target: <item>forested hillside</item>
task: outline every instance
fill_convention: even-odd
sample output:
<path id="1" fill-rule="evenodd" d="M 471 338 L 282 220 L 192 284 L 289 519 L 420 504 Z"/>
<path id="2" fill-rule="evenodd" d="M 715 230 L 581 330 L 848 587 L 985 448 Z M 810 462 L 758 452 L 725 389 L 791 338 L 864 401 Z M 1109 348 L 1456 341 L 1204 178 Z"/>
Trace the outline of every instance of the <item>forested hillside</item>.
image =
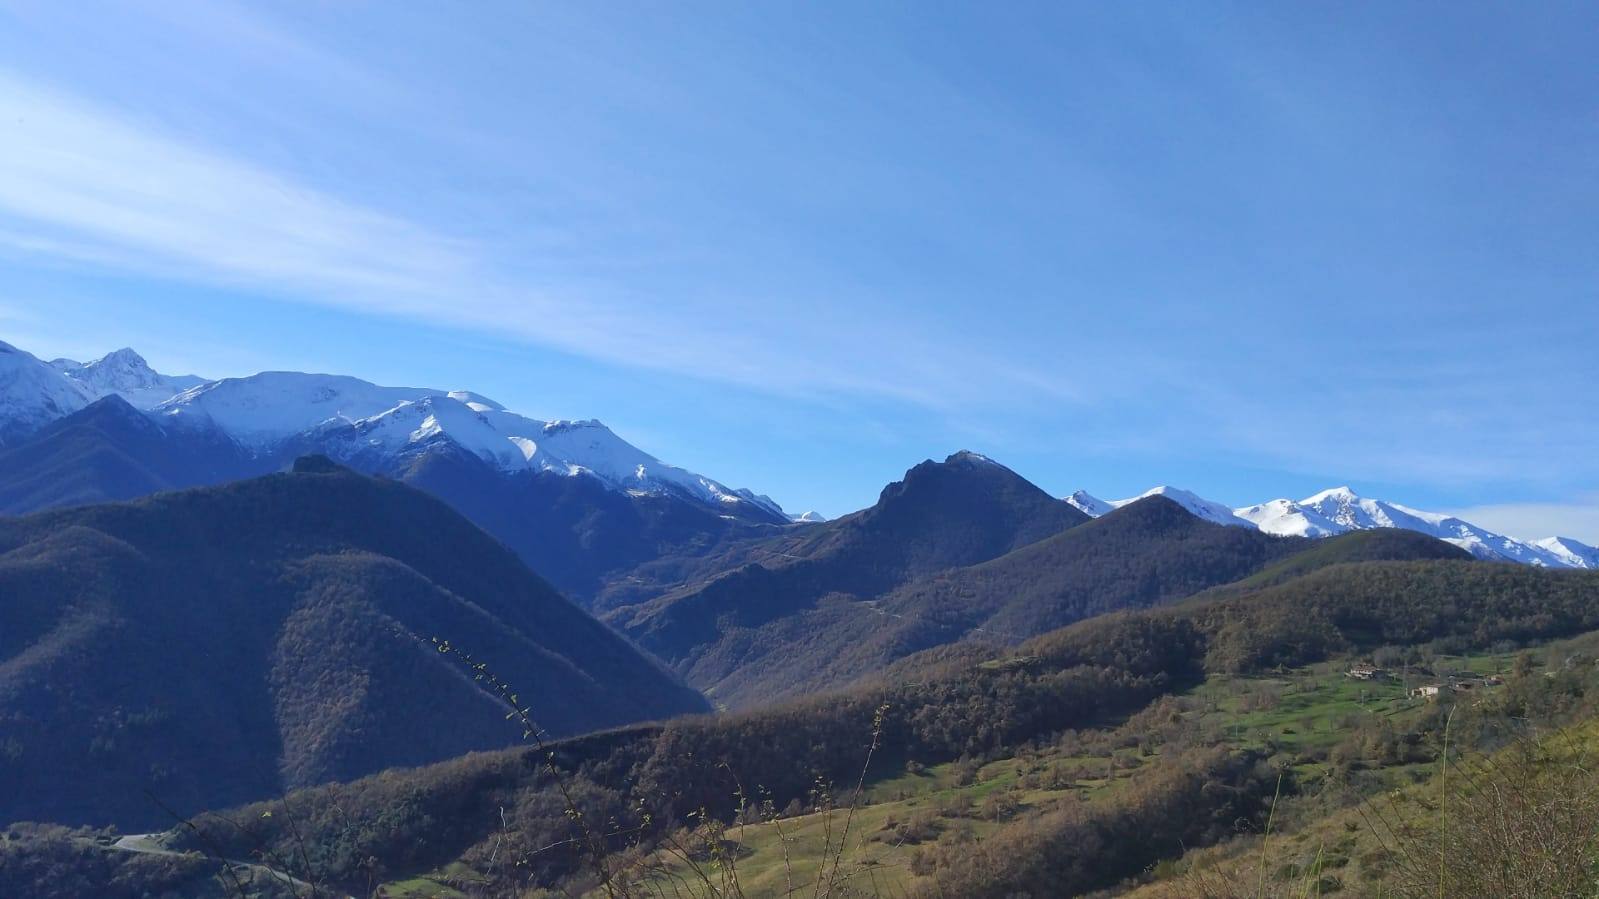
<path id="1" fill-rule="evenodd" d="M 840 803 L 870 750 L 868 783 L 897 778 L 905 770 L 1008 758 L 1060 741 L 1106 740 L 1159 745 L 1171 713 L 1149 703 L 1168 695 L 1189 695 L 1203 683 L 1384 648 L 1442 653 L 1498 651 L 1599 628 L 1599 575 L 1466 561 L 1337 563 L 1262 590 L 1089 619 L 979 662 L 952 655 L 930 660 L 911 678 L 742 714 L 686 720 L 558 744 L 554 774 L 539 752 L 509 751 L 307 791 L 292 797 L 318 878 L 354 887 L 370 874 L 363 859 L 378 859 L 380 878 L 400 878 L 458 863 L 491 881 L 512 872 L 540 883 L 592 884 L 599 871 L 578 844 L 572 853 L 530 850 L 577 837 L 570 819 L 562 824 L 563 788 L 592 820 L 615 820 L 621 825 L 606 840 L 608 873 L 639 872 L 637 848 L 658 846 L 679 825 L 709 818 L 730 821 L 744 801 L 787 814 L 813 814 L 819 783 Z M 1200 754 L 1162 778 L 1130 760 L 1135 792 L 1106 792 L 1103 803 L 1019 830 L 1006 853 L 1014 878 L 993 881 L 1013 891 L 1044 883 L 1083 889 L 1107 887 L 1184 847 L 1224 837 L 1234 821 L 1264 822 L 1277 776 L 1252 767 L 1266 758 Z M 202 823 L 202 831 L 227 853 L 288 852 L 297 838 L 268 803 L 228 814 L 233 824 Z M 1065 839 L 1086 827 L 1098 833 L 1139 833 L 1144 854 L 1100 855 L 1108 844 Z M 927 857 L 927 877 L 959 875 L 935 854 Z M 507 846 L 524 863 L 503 869 Z"/>
<path id="2" fill-rule="evenodd" d="M 218 483 L 259 472 L 231 442 L 171 432 L 114 394 L 50 424 L 15 445 L 0 450 L 0 514 L 23 514 L 44 509 L 130 499 L 164 490 Z"/>
<path id="3" fill-rule="evenodd" d="M 723 617 L 720 637 L 681 658 L 670 656 L 692 682 L 719 703 L 746 708 L 775 697 L 796 696 L 845 685 L 919 651 L 972 638 L 988 643 L 1012 643 L 1108 611 L 1159 605 L 1244 576 L 1267 563 L 1306 548 L 1309 542 L 1202 522 L 1166 498 L 1152 497 L 1100 518 L 1034 542 L 993 559 L 915 579 L 866 602 L 840 595 L 767 622 L 733 624 Z"/>
<path id="4" fill-rule="evenodd" d="M 631 617 L 619 615 L 647 646 L 662 654 L 717 703 L 735 708 L 842 687 L 925 650 L 972 640 L 988 644 L 1013 644 L 1081 619 L 1112 611 L 1156 607 L 1236 582 L 1235 592 L 1274 582 L 1346 560 L 1470 559 L 1470 555 L 1437 539 L 1409 532 L 1359 532 L 1323 540 L 1275 536 L 1200 520 L 1166 497 L 1153 496 L 986 560 L 914 578 L 876 595 L 822 588 L 822 583 L 804 577 L 817 566 L 755 567 L 715 581 L 700 591 L 672 597 Z"/>
<path id="5" fill-rule="evenodd" d="M 976 454 L 962 452 L 939 463 L 927 461 L 909 470 L 903 480 L 886 486 L 874 507 L 781 539 L 743 545 L 716 557 L 724 572 L 689 582 L 657 599 L 611 612 L 606 619 L 714 694 L 715 700 L 733 706 L 847 681 L 848 677 L 820 675 L 806 684 L 787 682 L 788 690 L 772 690 L 772 685 L 729 682 L 726 671 L 746 663 L 754 669 L 771 663 L 774 641 L 784 641 L 784 659 L 801 670 L 825 667 L 828 653 L 852 637 L 863 623 L 877 620 L 865 603 L 923 577 L 992 559 L 1082 524 L 1088 516 L 1049 495 L 1001 465 Z M 696 667 L 702 658 L 717 656 L 722 673 Z"/>
<path id="6" fill-rule="evenodd" d="M 516 743 L 521 735 L 479 684 L 435 650 L 432 639 L 441 633 L 471 646 L 517 682 L 552 734 L 564 735 L 706 709 L 703 699 L 551 589 L 505 548 L 437 500 L 410 488 L 357 475 L 323 460 L 306 459 L 291 473 L 139 500 L 0 520 L 0 808 L 3 818 L 150 826 L 169 820 L 160 805 L 184 812 L 276 795 L 284 790 Z"/>

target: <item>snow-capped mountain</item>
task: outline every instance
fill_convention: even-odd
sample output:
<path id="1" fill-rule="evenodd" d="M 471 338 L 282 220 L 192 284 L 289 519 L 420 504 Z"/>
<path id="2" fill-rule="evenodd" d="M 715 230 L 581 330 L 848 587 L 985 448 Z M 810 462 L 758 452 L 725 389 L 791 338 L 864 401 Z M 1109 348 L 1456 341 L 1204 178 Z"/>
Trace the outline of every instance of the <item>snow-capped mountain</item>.
<path id="1" fill-rule="evenodd" d="M 788 515 L 790 520 L 797 523 L 821 523 L 825 522 L 829 519 L 820 513 L 813 510 L 809 510 L 802 513 Z"/>
<path id="2" fill-rule="evenodd" d="M 591 477 L 613 490 L 640 495 L 672 494 L 738 517 L 750 515 L 762 523 L 826 520 L 812 512 L 790 517 L 771 499 L 668 464 L 626 442 L 598 421 L 547 421 L 520 415 L 476 392 L 384 387 L 353 377 L 293 372 L 267 372 L 248 377 L 217 380 L 158 374 L 134 350 L 123 348 L 86 364 L 62 358 L 47 362 L 0 341 L 0 448 L 107 397 L 117 395 L 173 432 L 195 432 L 253 465 L 267 465 L 286 455 L 318 451 L 367 471 L 395 472 L 422 455 L 439 450 L 464 451 L 502 473 L 529 472 Z M 1520 541 L 1457 518 L 1358 495 L 1343 486 L 1299 500 L 1280 499 L 1235 509 L 1177 488 L 1161 485 L 1129 499 L 1105 501 L 1079 490 L 1065 501 L 1094 518 L 1151 495 L 1164 495 L 1203 520 L 1281 535 L 1324 537 L 1359 529 L 1394 527 L 1423 532 L 1461 547 L 1482 558 L 1553 567 L 1599 569 L 1599 549 L 1562 536 Z M 973 465 L 999 465 L 986 457 L 962 451 L 950 459 Z"/>
<path id="3" fill-rule="evenodd" d="M 120 349 L 88 364 L 60 358 L 47 363 L 9 344 L 0 341 L 0 446 L 23 437 L 47 424 L 79 410 L 104 397 L 115 393 L 140 409 L 149 409 L 184 390 L 204 383 L 204 379 L 193 376 L 169 376 L 158 374 L 132 349 Z"/>
<path id="4" fill-rule="evenodd" d="M 1301 500 L 1279 499 L 1229 510 L 1224 505 L 1175 488 L 1157 487 L 1137 497 L 1106 502 L 1078 490 L 1065 501 L 1094 518 L 1144 497 L 1157 494 L 1168 496 L 1199 517 L 1216 523 L 1246 525 L 1274 535 L 1320 538 L 1358 530 L 1378 528 L 1400 528 L 1421 532 L 1461 547 L 1480 558 L 1559 568 L 1599 568 L 1599 550 L 1567 537 L 1554 537 L 1527 541 L 1505 536 L 1449 515 L 1422 511 L 1395 503 L 1361 497 L 1347 487 L 1332 488 Z"/>
<path id="5" fill-rule="evenodd" d="M 1551 558 L 1564 563 L 1567 567 L 1593 569 L 1599 569 L 1599 549 L 1566 537 L 1550 537 L 1534 541 L 1530 544 L 1546 554 Z"/>
<path id="6" fill-rule="evenodd" d="M 186 427 L 216 427 L 250 450 L 264 453 L 291 442 L 312 445 L 343 461 L 367 460 L 368 465 L 415 456 L 445 439 L 505 472 L 529 470 L 592 476 L 617 489 L 647 493 L 673 491 L 715 505 L 749 503 L 781 517 L 781 508 L 768 498 L 729 488 L 714 480 L 662 462 L 623 440 L 598 421 L 542 421 L 519 415 L 478 394 L 419 388 L 388 388 L 350 377 L 282 372 L 212 382 L 180 394 L 154 409 L 156 417 Z"/>
<path id="7" fill-rule="evenodd" d="M 50 361 L 49 365 L 83 387 L 90 396 L 96 399 L 116 393 L 137 408 L 149 410 L 183 391 L 206 383 L 206 379 L 192 375 L 167 376 L 155 372 L 142 357 L 130 348 L 122 348 L 92 362 L 82 363 L 63 358 Z"/>
<path id="8" fill-rule="evenodd" d="M 484 396 L 469 391 L 384 387 L 353 377 L 293 372 L 267 372 L 248 377 L 216 380 L 159 374 L 132 349 L 121 349 L 89 363 L 60 358 L 48 363 L 8 344 L 0 343 L 0 446 L 14 442 L 105 397 L 118 395 L 165 427 L 232 442 L 249 457 L 267 460 L 285 453 L 321 452 L 368 470 L 387 471 L 427 451 L 446 446 L 467 451 L 501 472 L 530 471 L 593 477 L 615 490 L 644 494 L 671 493 L 727 512 L 754 513 L 758 519 L 776 522 L 789 520 L 779 505 L 768 497 L 728 487 L 715 480 L 665 463 L 626 442 L 598 421 L 545 421 L 516 414 Z"/>
<path id="9" fill-rule="evenodd" d="M 1252 523 L 1261 531 L 1282 536 L 1325 537 L 1347 532 L 1350 527 L 1327 518 L 1318 511 L 1288 499 L 1277 499 L 1264 503 L 1233 510 L 1236 516 Z"/>
<path id="10" fill-rule="evenodd" d="M 94 398 L 83 385 L 66 377 L 62 372 L 24 351 L 0 341 L 0 446 L 21 438 L 48 423 L 77 411 L 88 405 Z"/>
<path id="11" fill-rule="evenodd" d="M 381 387 L 353 377 L 292 372 L 264 372 L 256 375 L 208 382 L 174 396 L 152 410 L 160 420 L 185 428 L 214 427 L 247 449 L 264 452 L 298 435 L 330 423 L 351 423 L 373 418 L 398 407 L 403 403 L 449 395 L 443 390 Z"/>
<path id="12" fill-rule="evenodd" d="M 1338 487 L 1308 497 L 1298 504 L 1347 529 L 1365 529 L 1383 527 L 1397 527 L 1426 533 L 1467 550 L 1480 558 L 1513 561 L 1550 567 L 1590 567 L 1585 564 L 1574 564 L 1585 559 L 1580 550 L 1564 557 L 1539 546 L 1539 541 L 1524 541 L 1498 534 L 1453 516 L 1422 511 L 1394 503 L 1359 496 L 1347 487 Z M 1566 540 L 1566 545 L 1586 548 L 1576 541 Z"/>
<path id="13" fill-rule="evenodd" d="M 382 469 L 448 442 L 504 472 L 539 471 L 571 476 L 589 475 L 616 489 L 644 493 L 672 492 L 722 509 L 745 504 L 777 518 L 786 518 L 779 505 L 767 497 L 730 488 L 710 478 L 665 463 L 626 442 L 598 421 L 543 421 L 513 413 L 486 397 L 466 391 L 382 387 L 353 377 L 289 372 L 270 372 L 209 382 L 178 394 L 151 410 L 158 420 L 186 429 L 217 429 L 251 452 L 266 455 L 292 445 L 297 451 L 315 450 L 368 469 Z"/>
<path id="14" fill-rule="evenodd" d="M 1219 524 L 1230 526 L 1253 527 L 1252 523 L 1236 516 L 1233 511 L 1224 505 L 1204 498 L 1184 489 L 1162 485 L 1152 488 L 1137 496 L 1119 500 L 1108 501 L 1100 500 L 1084 491 L 1079 490 L 1066 498 L 1067 502 L 1092 517 L 1098 517 L 1112 510 L 1151 496 L 1160 495 L 1176 502 L 1196 517 Z"/>
<path id="15" fill-rule="evenodd" d="M 1097 518 L 1117 508 L 1116 504 L 1101 500 L 1083 490 L 1079 490 L 1064 499 L 1069 504 L 1093 518 Z"/>

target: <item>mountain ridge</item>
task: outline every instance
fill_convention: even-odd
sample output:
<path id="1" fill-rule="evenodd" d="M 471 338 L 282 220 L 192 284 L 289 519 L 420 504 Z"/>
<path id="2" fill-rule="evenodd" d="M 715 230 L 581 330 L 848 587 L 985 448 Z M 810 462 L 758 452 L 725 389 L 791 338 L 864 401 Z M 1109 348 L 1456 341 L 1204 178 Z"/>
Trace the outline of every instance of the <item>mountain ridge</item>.
<path id="1" fill-rule="evenodd" d="M 197 436 L 219 454 L 197 471 L 229 470 L 235 477 L 273 470 L 299 454 L 321 452 L 367 472 L 391 475 L 409 469 L 418 457 L 441 450 L 470 452 L 501 473 L 541 472 L 564 477 L 590 476 L 611 490 L 630 495 L 670 495 L 755 525 L 816 524 L 820 515 L 790 516 L 771 498 L 660 462 L 594 420 L 539 420 L 513 413 L 495 401 L 471 391 L 383 387 L 354 377 L 278 371 L 218 380 L 160 374 L 132 349 L 123 347 L 87 364 L 65 359 L 44 362 L 8 344 L 0 343 L 0 449 L 16 446 L 105 397 L 115 395 L 153 416 L 173 437 L 180 432 Z M 1280 499 L 1233 509 L 1177 487 L 1161 486 L 1129 499 L 1105 502 L 1079 490 L 1065 501 L 1092 518 L 1151 494 L 1167 495 L 1204 520 L 1276 533 L 1320 538 L 1367 527 L 1405 527 L 1455 543 L 1484 558 L 1559 568 L 1599 568 L 1599 548 L 1560 535 L 1532 540 L 1514 539 L 1451 516 L 1359 496 L 1344 486 L 1298 500 Z M 194 476 L 164 485 L 149 477 L 131 472 L 123 484 L 101 471 L 109 488 L 97 498 L 91 476 L 77 477 L 61 502 L 127 498 L 134 490 L 192 486 L 207 482 Z M 48 491 L 8 490 L 41 506 L 53 503 Z M 150 458 L 122 466 L 126 470 L 161 467 Z M 1000 464 L 983 455 L 961 451 L 974 464 Z M 235 455 L 259 462 L 240 471 Z M 606 589 L 589 579 L 591 592 Z"/>
<path id="2" fill-rule="evenodd" d="M 519 415 L 474 391 L 382 386 L 351 376 L 282 371 L 210 380 L 191 375 L 171 376 L 158 373 L 134 350 L 123 347 L 87 364 L 64 358 L 46 362 L 0 341 L 0 447 L 18 444 L 43 428 L 111 395 L 118 395 L 171 430 L 199 434 L 212 443 L 226 437 L 248 455 L 282 464 L 300 453 L 321 452 L 371 471 L 402 468 L 411 458 L 442 440 L 452 441 L 504 471 L 536 470 L 568 476 L 592 476 L 616 491 L 672 494 L 726 513 L 768 523 L 787 523 L 788 516 L 773 499 L 666 463 L 628 443 L 597 420 L 541 420 Z"/>
<path id="3" fill-rule="evenodd" d="M 1103 501 L 1080 489 L 1065 499 L 1075 507 L 1095 517 L 1156 492 L 1173 496 L 1193 513 L 1214 522 L 1224 513 L 1232 520 L 1220 522 L 1248 526 L 1269 534 L 1318 538 L 1374 528 L 1398 528 L 1424 533 L 1463 548 L 1478 558 L 1556 568 L 1599 569 L 1599 549 L 1567 537 L 1550 537 L 1527 541 L 1503 535 L 1447 514 L 1427 512 L 1396 503 L 1363 497 L 1347 486 L 1329 488 L 1298 501 L 1282 498 L 1233 509 L 1184 490 L 1162 486 L 1127 500 Z"/>
<path id="4" fill-rule="evenodd" d="M 873 598 L 829 597 L 784 616 L 763 621 L 741 620 L 717 642 L 681 653 L 674 646 L 659 650 L 711 698 L 736 708 L 837 688 L 878 672 L 915 653 L 974 640 L 989 644 L 1016 644 L 1045 631 L 1103 613 L 1162 605 L 1235 580 L 1311 545 L 1300 538 L 1281 538 L 1203 520 L 1169 497 L 1156 495 L 974 564 L 926 573 Z M 640 641 L 648 648 L 658 648 L 646 634 Z"/>
<path id="5" fill-rule="evenodd" d="M 998 463 L 976 453 L 960 451 L 939 462 L 926 459 L 883 488 L 876 505 L 824 523 L 808 525 L 801 532 L 704 581 L 690 583 L 650 601 L 610 613 L 605 618 L 664 659 L 679 659 L 729 626 L 751 628 L 811 606 L 824 597 L 838 594 L 868 600 L 917 576 L 983 561 L 1087 521 L 1087 517 Z"/>

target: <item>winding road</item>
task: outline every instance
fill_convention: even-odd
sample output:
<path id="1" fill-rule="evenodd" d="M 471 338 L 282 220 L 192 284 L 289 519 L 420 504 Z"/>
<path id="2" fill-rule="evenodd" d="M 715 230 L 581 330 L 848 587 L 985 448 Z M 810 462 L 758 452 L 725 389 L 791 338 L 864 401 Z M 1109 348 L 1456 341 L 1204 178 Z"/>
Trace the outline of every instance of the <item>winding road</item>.
<path id="1" fill-rule="evenodd" d="M 257 876 L 289 886 L 298 893 L 303 890 L 306 897 L 332 895 L 322 888 L 281 871 L 262 864 L 221 858 L 222 864 L 237 869 L 243 869 L 251 873 L 253 878 Z M 135 853 L 170 856 L 187 856 L 191 853 L 175 851 L 167 848 L 158 840 L 168 835 L 164 833 L 126 834 L 108 846 L 113 850 Z M 343 899 L 355 899 L 347 896 Z"/>

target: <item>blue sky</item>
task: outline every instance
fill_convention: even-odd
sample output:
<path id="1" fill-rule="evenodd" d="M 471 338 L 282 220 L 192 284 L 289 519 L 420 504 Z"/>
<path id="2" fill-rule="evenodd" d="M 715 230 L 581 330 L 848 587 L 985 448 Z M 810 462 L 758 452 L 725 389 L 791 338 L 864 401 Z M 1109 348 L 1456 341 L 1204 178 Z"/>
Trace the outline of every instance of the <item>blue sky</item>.
<path id="1" fill-rule="evenodd" d="M 1599 69 L 1592 62 L 1599 7 L 1574 4 L 541 4 L 537 3 L 73 4 L 0 1 L 0 337 L 43 355 L 89 356 L 132 344 L 161 369 L 224 376 L 275 368 L 335 371 L 389 383 L 472 388 L 531 415 L 598 418 L 662 458 L 830 515 L 864 505 L 912 463 L 965 447 L 985 451 L 1058 495 L 1082 486 L 1109 498 L 1170 482 L 1236 505 L 1341 484 L 1425 508 L 1462 510 L 1518 536 L 1558 532 L 1599 543 L 1599 361 Z"/>

